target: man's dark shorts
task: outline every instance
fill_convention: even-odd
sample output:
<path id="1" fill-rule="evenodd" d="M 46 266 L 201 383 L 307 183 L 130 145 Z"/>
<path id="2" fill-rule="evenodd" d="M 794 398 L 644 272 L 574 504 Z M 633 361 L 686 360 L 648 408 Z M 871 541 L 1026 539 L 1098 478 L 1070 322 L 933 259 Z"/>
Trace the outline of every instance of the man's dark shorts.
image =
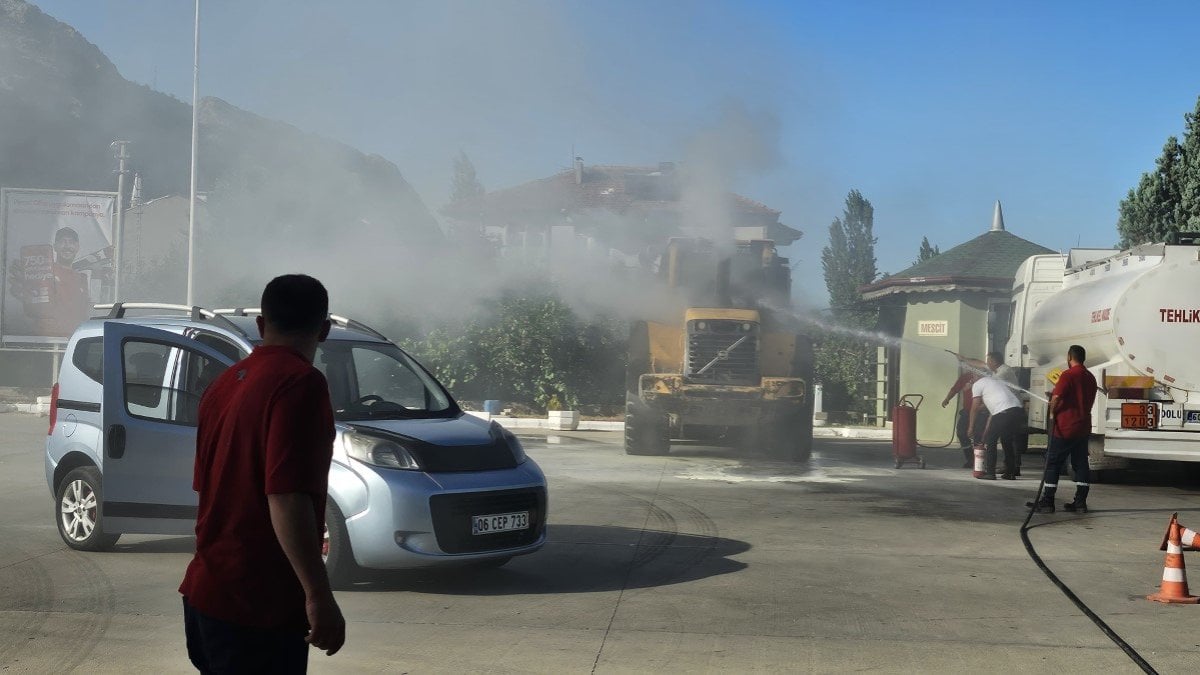
<path id="1" fill-rule="evenodd" d="M 245 627 L 203 615 L 188 604 L 183 598 L 187 651 L 192 664 L 202 673 L 306 673 L 309 647 L 304 631 Z"/>

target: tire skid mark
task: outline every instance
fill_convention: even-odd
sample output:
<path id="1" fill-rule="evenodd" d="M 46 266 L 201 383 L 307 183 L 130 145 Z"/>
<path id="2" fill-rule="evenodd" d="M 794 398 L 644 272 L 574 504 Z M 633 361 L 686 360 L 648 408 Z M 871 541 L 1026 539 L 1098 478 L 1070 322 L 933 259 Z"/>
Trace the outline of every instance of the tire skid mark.
<path id="1" fill-rule="evenodd" d="M 6 567 L 0 577 L 0 610 L 6 613 L 7 637 L 0 639 L 0 664 L 19 664 L 26 652 L 42 650 L 36 638 L 44 635 L 43 626 L 46 622 L 52 598 L 50 577 L 39 557 L 32 557 L 19 563 Z"/>
<path id="2" fill-rule="evenodd" d="M 719 532 L 714 521 L 701 510 L 682 500 L 660 494 L 651 501 L 623 492 L 627 498 L 644 504 L 648 510 L 648 518 L 631 564 L 629 581 L 625 592 L 626 598 L 650 592 L 653 588 L 671 583 L 688 575 L 690 571 L 712 556 L 720 541 Z M 647 666 L 654 670 L 670 672 L 676 656 L 683 648 L 683 614 L 676 605 L 658 605 L 658 611 L 669 611 L 670 617 L 667 622 L 676 626 L 676 630 L 667 631 Z M 597 666 L 603 665 L 603 661 L 598 659 Z"/>
<path id="3" fill-rule="evenodd" d="M 5 576 L 11 578 L 0 581 L 0 611 L 5 611 L 8 639 L 0 641 L 0 663 L 47 672 L 67 672 L 81 665 L 100 642 L 107 631 L 115 608 L 115 593 L 109 578 L 88 555 L 62 548 L 53 557 L 37 556 L 5 569 Z"/>
<path id="4" fill-rule="evenodd" d="M 676 520 L 670 513 L 650 501 L 636 498 L 648 508 L 648 515 L 645 526 L 636 545 L 631 565 L 635 569 L 643 567 L 664 554 L 675 541 L 678 534 L 678 529 Z"/>
<path id="5" fill-rule="evenodd" d="M 712 555 L 720 540 L 719 531 L 715 523 L 706 513 L 687 502 L 673 497 L 658 495 L 654 501 L 621 492 L 626 498 L 644 504 L 648 511 L 647 523 L 636 547 L 631 565 L 636 575 L 649 574 L 645 585 L 660 585 L 683 576 Z M 669 553 L 671 564 L 650 567 L 651 563 Z M 684 532 L 680 532 L 680 519 L 687 525 Z M 681 535 L 686 538 L 687 545 L 679 545 Z"/>
<path id="6" fill-rule="evenodd" d="M 670 543 L 675 543 L 685 536 L 687 545 L 667 545 L 657 553 L 656 558 L 666 555 L 665 563 L 643 571 L 648 577 L 637 586 L 655 586 L 662 585 L 689 575 L 691 571 L 713 555 L 720 541 L 719 532 L 713 520 L 702 511 L 689 503 L 676 498 L 660 495 L 657 500 L 666 508 L 658 507 L 672 519 L 673 534 Z M 681 534 L 678 525 L 681 520 L 686 526 Z"/>
<path id="7" fill-rule="evenodd" d="M 116 604 L 114 588 L 108 575 L 96 564 L 91 555 L 67 550 L 62 557 L 66 569 L 57 571 L 51 580 L 53 597 L 58 600 L 58 587 L 72 590 L 71 611 L 58 614 L 57 618 L 61 623 L 51 664 L 53 672 L 67 672 L 80 666 L 101 642 L 111 623 Z"/>

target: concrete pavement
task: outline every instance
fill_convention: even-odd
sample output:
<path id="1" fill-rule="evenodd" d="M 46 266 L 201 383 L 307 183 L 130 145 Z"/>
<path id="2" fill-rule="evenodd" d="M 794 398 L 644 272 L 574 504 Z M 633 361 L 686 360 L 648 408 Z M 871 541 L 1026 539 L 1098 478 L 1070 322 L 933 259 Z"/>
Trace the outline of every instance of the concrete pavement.
<path id="1" fill-rule="evenodd" d="M 887 672 L 1009 672 L 1021 670 L 1136 672 L 1131 662 L 1045 579 L 1025 554 L 1016 530 L 1037 482 L 1030 477 L 1013 483 L 976 481 L 958 467 L 957 451 L 926 451 L 930 469 L 893 469 L 887 442 L 820 438 L 812 465 L 798 466 L 741 458 L 721 448 L 681 447 L 665 458 L 624 456 L 617 433 L 522 432 L 529 453 L 544 467 L 551 483 L 549 545 L 498 570 L 377 575 L 338 598 L 350 623 L 347 647 L 333 658 L 313 653 L 312 672 L 840 672 L 863 669 Z M 177 586 L 193 546 L 188 537 L 124 537 L 114 553 L 82 554 L 66 550 L 57 537 L 41 464 L 45 419 L 0 415 L 0 553 L 0 667 L 13 672 L 186 672 Z M 1177 510 L 1184 525 L 1200 524 L 1200 497 L 1189 478 L 1170 473 L 1132 476 L 1127 484 L 1095 486 L 1091 515 L 1037 517 L 1031 536 L 1049 565 L 1095 610 L 1162 672 L 1193 670 L 1200 607 L 1163 606 L 1144 600 L 1162 574 L 1162 554 L 1156 549 L 1170 512 Z"/>

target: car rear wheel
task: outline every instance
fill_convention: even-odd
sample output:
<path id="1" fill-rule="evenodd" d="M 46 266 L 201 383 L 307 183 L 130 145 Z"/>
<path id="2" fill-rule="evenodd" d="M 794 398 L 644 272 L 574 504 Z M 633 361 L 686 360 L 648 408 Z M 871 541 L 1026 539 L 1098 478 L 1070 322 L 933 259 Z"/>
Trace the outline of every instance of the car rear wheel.
<path id="1" fill-rule="evenodd" d="M 332 499 L 327 499 L 325 532 L 322 544 L 322 555 L 331 586 L 335 588 L 343 588 L 352 584 L 361 575 L 361 570 L 355 561 L 344 518 L 340 510 Z"/>
<path id="2" fill-rule="evenodd" d="M 67 474 L 59 485 L 56 497 L 57 527 L 62 540 L 72 549 L 87 551 L 111 550 L 121 535 L 104 533 L 102 518 L 102 489 L 100 473 L 96 467 L 86 466 L 74 469 Z"/>

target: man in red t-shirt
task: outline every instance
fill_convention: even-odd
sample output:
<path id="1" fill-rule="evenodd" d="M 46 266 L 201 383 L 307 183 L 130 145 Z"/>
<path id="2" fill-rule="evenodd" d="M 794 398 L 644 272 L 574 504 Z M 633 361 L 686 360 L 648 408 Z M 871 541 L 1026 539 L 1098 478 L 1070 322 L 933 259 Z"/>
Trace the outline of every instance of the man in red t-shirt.
<path id="1" fill-rule="evenodd" d="M 1064 509 L 1070 512 L 1087 512 L 1086 500 L 1089 492 L 1090 472 L 1088 462 L 1088 443 L 1092 428 L 1092 409 L 1098 388 L 1095 377 L 1084 366 L 1087 351 L 1080 345 L 1071 345 L 1067 352 L 1068 369 L 1060 375 L 1053 390 L 1050 402 L 1051 431 L 1047 451 L 1043 495 L 1040 501 L 1026 503 L 1040 513 L 1053 513 L 1055 509 L 1054 499 L 1063 465 L 1069 457 L 1074 471 L 1076 490 L 1073 502 L 1064 504 Z"/>
<path id="2" fill-rule="evenodd" d="M 258 327 L 263 339 L 253 353 L 224 372 L 208 387 L 200 403 L 193 488 L 199 493 L 196 551 L 181 585 L 189 659 L 202 672 L 303 672 L 306 668 L 309 643 L 331 655 L 339 650 L 345 639 L 345 622 L 331 591 L 321 555 L 327 485 L 335 428 L 326 380 L 312 364 L 319 343 L 329 335 L 328 293 L 318 280 L 300 274 L 274 278 L 263 291 Z"/>
<path id="3" fill-rule="evenodd" d="M 941 404 L 944 409 L 956 394 L 961 398 L 955 426 L 956 435 L 964 456 L 963 468 L 974 468 L 974 457 L 973 444 L 982 442 L 983 429 L 986 425 L 988 418 L 987 409 L 983 410 L 979 425 L 979 433 L 974 436 L 967 434 L 973 406 L 972 386 L 985 370 L 986 366 L 983 362 L 951 352 L 959 359 L 960 375 L 948 391 Z"/>

